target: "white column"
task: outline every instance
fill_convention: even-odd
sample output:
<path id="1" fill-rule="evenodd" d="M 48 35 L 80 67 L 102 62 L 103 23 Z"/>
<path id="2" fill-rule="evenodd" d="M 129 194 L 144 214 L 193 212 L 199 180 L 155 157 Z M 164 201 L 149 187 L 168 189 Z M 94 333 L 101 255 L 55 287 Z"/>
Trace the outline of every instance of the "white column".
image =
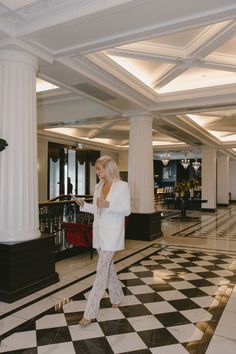
<path id="1" fill-rule="evenodd" d="M 217 159 L 217 203 L 220 204 L 229 204 L 229 156 L 224 155 L 222 154 L 218 154 Z"/>
<path id="2" fill-rule="evenodd" d="M 154 213 L 154 188 L 153 165 L 152 133 L 152 117 L 148 115 L 129 117 L 130 126 L 129 149 L 129 155 L 128 159 L 129 163 L 128 168 L 128 178 L 131 196 L 132 213 Z"/>
<path id="3" fill-rule="evenodd" d="M 205 209 L 216 209 L 216 150 L 213 148 L 207 146 L 203 146 L 202 149 L 202 199 L 208 200 L 207 201 L 207 203 L 202 204 L 202 208 Z"/>
<path id="4" fill-rule="evenodd" d="M 38 217 L 38 187 L 37 164 L 37 128 L 36 105 L 36 80 L 37 60 L 30 54 L 14 50 L 2 50 L 0 53 L 0 136 L 8 141 L 8 147 L 0 153 L 0 242 L 11 242 L 26 241 L 40 237 Z"/>

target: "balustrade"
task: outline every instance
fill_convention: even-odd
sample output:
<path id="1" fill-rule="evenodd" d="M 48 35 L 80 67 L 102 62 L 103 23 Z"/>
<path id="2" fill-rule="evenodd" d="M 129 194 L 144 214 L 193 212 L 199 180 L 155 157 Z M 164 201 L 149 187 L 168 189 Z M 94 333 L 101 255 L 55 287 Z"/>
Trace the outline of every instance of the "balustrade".
<path id="1" fill-rule="evenodd" d="M 93 215 L 89 213 L 80 212 L 79 207 L 75 202 L 71 200 L 69 195 L 62 195 L 44 203 L 39 203 L 39 220 L 40 230 L 42 234 L 55 235 L 55 252 L 58 254 L 69 249 L 73 247 L 73 245 L 69 243 L 66 234 L 65 223 L 86 224 L 92 225 L 93 219 Z M 84 198 L 87 202 L 91 202 L 93 197 L 89 196 L 79 196 Z"/>

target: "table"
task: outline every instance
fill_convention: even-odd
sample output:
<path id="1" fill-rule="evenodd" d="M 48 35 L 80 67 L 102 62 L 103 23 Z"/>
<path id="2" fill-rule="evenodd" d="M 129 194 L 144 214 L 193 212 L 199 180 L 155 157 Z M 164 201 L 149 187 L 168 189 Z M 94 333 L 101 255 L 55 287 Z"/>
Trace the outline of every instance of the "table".
<path id="1" fill-rule="evenodd" d="M 172 204 L 176 207 L 177 205 L 177 209 L 180 209 L 180 215 L 175 217 L 172 217 L 171 220 L 193 221 L 199 220 L 201 219 L 198 217 L 196 217 L 188 216 L 186 213 L 187 210 L 194 210 L 193 208 L 197 206 L 198 206 L 198 209 L 200 209 L 200 205 L 207 202 L 207 200 L 200 199 L 196 198 L 166 198 L 169 199 L 165 201 L 164 204 L 167 204 L 169 209 L 169 205 Z"/>

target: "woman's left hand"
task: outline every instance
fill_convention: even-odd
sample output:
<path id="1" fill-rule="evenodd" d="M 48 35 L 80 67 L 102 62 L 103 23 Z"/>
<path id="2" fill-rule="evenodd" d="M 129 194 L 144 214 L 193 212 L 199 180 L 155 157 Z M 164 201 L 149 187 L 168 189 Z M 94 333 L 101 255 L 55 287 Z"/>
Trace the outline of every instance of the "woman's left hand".
<path id="1" fill-rule="evenodd" d="M 100 208 L 108 208 L 109 206 L 109 201 L 106 200 L 102 198 L 98 198 L 97 201 L 97 207 Z"/>

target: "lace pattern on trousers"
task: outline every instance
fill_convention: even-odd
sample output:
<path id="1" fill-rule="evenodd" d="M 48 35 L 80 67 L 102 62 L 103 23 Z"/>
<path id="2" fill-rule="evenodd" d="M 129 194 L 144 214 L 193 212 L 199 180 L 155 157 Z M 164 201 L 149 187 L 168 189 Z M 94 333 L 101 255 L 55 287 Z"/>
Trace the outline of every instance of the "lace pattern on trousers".
<path id="1" fill-rule="evenodd" d="M 110 289 L 109 290 L 110 299 L 112 304 L 119 304 L 121 301 L 124 295 L 118 279 L 113 261 L 114 252 L 98 250 L 99 256 L 97 266 L 97 270 L 95 280 L 91 291 L 89 295 L 84 314 L 84 318 L 88 319 L 92 319 L 96 317 L 98 313 L 100 305 L 100 302 L 106 288 Z"/>

